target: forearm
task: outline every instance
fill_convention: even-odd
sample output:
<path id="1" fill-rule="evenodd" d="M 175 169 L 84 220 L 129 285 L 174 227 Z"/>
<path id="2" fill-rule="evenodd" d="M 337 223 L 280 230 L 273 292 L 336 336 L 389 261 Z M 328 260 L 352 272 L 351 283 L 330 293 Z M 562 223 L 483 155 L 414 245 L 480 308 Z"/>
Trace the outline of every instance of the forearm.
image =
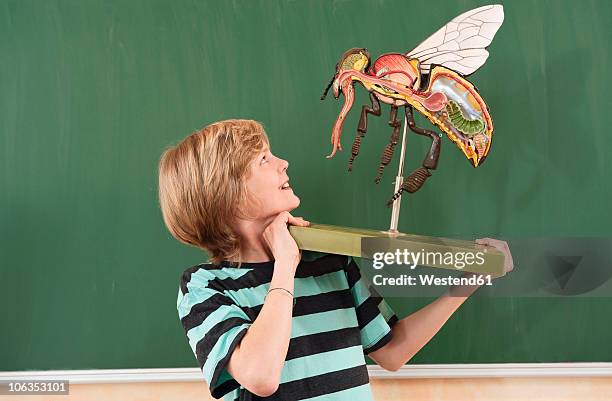
<path id="1" fill-rule="evenodd" d="M 291 325 L 293 305 L 293 299 L 290 294 L 282 290 L 275 290 L 268 293 L 259 314 L 240 343 L 238 362 L 242 369 L 246 370 L 245 375 L 260 387 L 270 388 L 277 384 L 286 358 L 291 334 Z M 294 289 L 294 275 L 287 266 L 279 266 L 280 262 L 275 262 L 273 277 L 270 284 L 270 288 L 283 288 L 293 293 Z"/>
<path id="2" fill-rule="evenodd" d="M 388 361 L 384 362 L 394 370 L 398 369 L 413 357 L 423 346 L 429 342 L 448 320 L 451 316 L 473 292 L 479 288 L 478 284 L 471 286 L 454 286 L 449 289 L 441 296 L 436 300 L 410 315 L 398 321 L 392 330 L 393 336 L 388 345 L 388 350 L 385 350 L 384 355 Z"/>

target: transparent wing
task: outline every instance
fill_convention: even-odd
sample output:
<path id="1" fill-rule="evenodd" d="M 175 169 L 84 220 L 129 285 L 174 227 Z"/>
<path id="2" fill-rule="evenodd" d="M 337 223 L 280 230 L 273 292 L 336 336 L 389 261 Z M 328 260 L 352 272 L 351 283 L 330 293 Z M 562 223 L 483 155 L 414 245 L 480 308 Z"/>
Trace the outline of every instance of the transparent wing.
<path id="1" fill-rule="evenodd" d="M 424 41 L 414 49 L 405 55 L 411 58 L 417 58 L 420 62 L 421 73 L 425 74 L 429 73 L 432 64 L 439 64 L 454 70 L 466 76 L 472 73 L 484 64 L 489 54 L 485 48 L 490 44 L 495 34 L 503 22 L 504 16 L 503 7 L 499 5 L 488 5 L 471 10 L 459 15 Z"/>

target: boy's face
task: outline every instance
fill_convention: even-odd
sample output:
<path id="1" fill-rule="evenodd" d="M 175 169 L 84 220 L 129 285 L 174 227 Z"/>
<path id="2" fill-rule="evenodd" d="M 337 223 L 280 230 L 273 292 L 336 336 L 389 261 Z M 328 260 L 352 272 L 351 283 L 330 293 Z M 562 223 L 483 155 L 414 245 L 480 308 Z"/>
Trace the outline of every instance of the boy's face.
<path id="1" fill-rule="evenodd" d="M 292 189 L 288 185 L 289 178 L 287 174 L 288 162 L 273 155 L 267 145 L 255 158 L 251 163 L 250 168 L 250 176 L 246 182 L 247 187 L 250 193 L 258 199 L 260 207 L 255 210 L 250 206 L 251 212 L 255 214 L 255 219 L 266 219 L 275 216 L 284 211 L 290 211 L 298 207 L 300 203 L 300 199 L 294 194 Z"/>

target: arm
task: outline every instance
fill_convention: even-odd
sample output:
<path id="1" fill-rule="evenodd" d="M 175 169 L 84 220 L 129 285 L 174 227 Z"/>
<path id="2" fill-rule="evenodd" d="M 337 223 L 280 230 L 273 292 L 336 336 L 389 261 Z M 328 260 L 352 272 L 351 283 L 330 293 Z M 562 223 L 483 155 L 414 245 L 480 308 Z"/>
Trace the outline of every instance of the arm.
<path id="1" fill-rule="evenodd" d="M 277 391 L 280 381 L 281 372 L 287 355 L 291 334 L 291 326 L 293 311 L 293 299 L 286 291 L 276 290 L 268 293 L 259 314 L 231 355 L 228 365 L 228 371 L 237 381 L 254 394 L 265 397 L 271 395 Z M 281 212 L 265 229 L 262 237 L 275 259 L 273 275 L 270 284 L 270 288 L 281 287 L 293 293 L 295 273 L 301 258 L 301 254 L 294 240 L 289 233 L 287 225 L 292 224 L 306 226 L 310 223 L 300 217 L 294 217 L 288 212 Z"/>
<path id="2" fill-rule="evenodd" d="M 232 354 L 228 366 L 228 370 L 235 379 L 250 392 L 262 397 L 266 397 L 276 392 L 279 384 L 281 371 L 287 354 L 290 339 L 293 299 L 286 291 L 276 290 L 269 293 L 258 316 Z M 270 288 L 281 287 L 293 292 L 294 288 L 294 274 L 296 263 L 291 270 L 287 267 L 293 262 L 284 262 L 276 261 Z"/>
<path id="3" fill-rule="evenodd" d="M 392 340 L 383 347 L 368 355 L 379 365 L 388 370 L 397 371 L 419 351 L 441 328 L 450 317 L 468 297 L 478 289 L 479 285 L 468 285 L 464 286 L 454 286 L 438 299 L 414 313 L 398 321 L 392 330 Z M 482 238 L 475 241 L 479 245 L 490 245 L 504 253 L 504 275 L 513 270 L 514 264 L 507 242 L 489 238 Z M 464 273 L 463 277 L 477 276 L 477 273 Z"/>
<path id="4" fill-rule="evenodd" d="M 450 317 L 459 307 L 479 286 L 467 286 L 453 287 L 433 302 L 397 322 L 392 329 L 392 340 L 383 347 L 367 355 L 380 366 L 391 371 L 397 371 L 419 351 L 442 327 Z"/>

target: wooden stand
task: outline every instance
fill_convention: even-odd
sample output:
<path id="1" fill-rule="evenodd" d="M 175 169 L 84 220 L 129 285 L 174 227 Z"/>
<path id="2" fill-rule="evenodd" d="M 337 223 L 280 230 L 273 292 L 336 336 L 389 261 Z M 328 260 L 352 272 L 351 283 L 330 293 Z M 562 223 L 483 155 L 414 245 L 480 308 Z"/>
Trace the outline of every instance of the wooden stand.
<path id="1" fill-rule="evenodd" d="M 391 232 L 371 230 L 311 223 L 310 227 L 289 226 L 289 230 L 300 249 L 328 253 L 339 254 L 369 259 L 373 259 L 374 252 L 393 252 L 397 249 L 407 249 L 411 252 L 439 252 L 443 255 L 447 252 L 457 253 L 462 252 L 468 252 L 472 253 L 483 252 L 484 256 L 484 263 L 480 265 L 473 263 L 464 267 L 463 271 L 485 274 L 491 274 L 493 278 L 503 276 L 504 257 L 503 253 L 492 247 L 477 244 L 473 241 L 469 241 Z M 441 258 L 431 258 L 435 260 L 419 265 L 452 270 L 457 270 L 452 266 L 437 263 Z"/>

